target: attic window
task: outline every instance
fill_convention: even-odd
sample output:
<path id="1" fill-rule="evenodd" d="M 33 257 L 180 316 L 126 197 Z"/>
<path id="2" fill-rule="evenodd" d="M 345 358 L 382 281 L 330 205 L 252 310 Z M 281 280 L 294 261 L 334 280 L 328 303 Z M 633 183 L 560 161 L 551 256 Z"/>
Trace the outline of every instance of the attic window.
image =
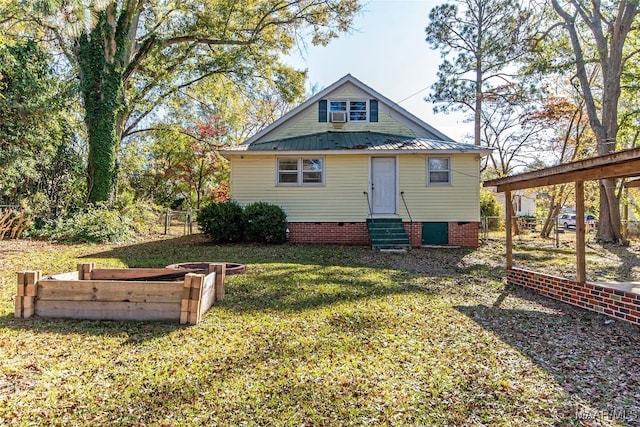
<path id="1" fill-rule="evenodd" d="M 368 121 L 368 102 L 365 100 L 341 101 L 335 100 L 337 101 L 329 101 L 329 121 L 334 122 L 343 122 L 347 121 L 352 122 L 364 122 Z"/>
<path id="2" fill-rule="evenodd" d="M 367 101 L 349 101 L 349 121 L 367 121 Z"/>

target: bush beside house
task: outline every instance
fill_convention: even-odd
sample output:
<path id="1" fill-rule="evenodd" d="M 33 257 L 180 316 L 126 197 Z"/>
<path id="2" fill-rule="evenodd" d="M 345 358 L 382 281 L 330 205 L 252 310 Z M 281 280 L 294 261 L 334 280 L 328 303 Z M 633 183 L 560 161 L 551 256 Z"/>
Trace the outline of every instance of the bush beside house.
<path id="1" fill-rule="evenodd" d="M 244 228 L 243 209 L 238 203 L 232 200 L 218 203 L 213 202 L 205 206 L 199 213 L 197 219 L 199 225 L 204 234 L 217 243 L 233 243 L 242 241 L 244 234 Z"/>
<path id="2" fill-rule="evenodd" d="M 282 243 L 286 241 L 286 230 L 287 226 L 286 215 L 282 209 L 278 206 L 264 202 L 258 202 L 250 204 L 243 209 L 237 202 L 230 200 L 223 202 L 213 202 L 203 208 L 198 215 L 197 221 L 204 234 L 217 243 L 225 243 L 239 242 L 245 240 L 266 243 Z"/>
<path id="3" fill-rule="evenodd" d="M 245 226 L 246 236 L 248 240 L 266 243 L 284 243 L 286 240 L 286 227 L 287 229 L 286 215 L 282 209 L 278 206 L 264 202 L 257 202 L 249 205 L 245 208 L 244 213 Z"/>

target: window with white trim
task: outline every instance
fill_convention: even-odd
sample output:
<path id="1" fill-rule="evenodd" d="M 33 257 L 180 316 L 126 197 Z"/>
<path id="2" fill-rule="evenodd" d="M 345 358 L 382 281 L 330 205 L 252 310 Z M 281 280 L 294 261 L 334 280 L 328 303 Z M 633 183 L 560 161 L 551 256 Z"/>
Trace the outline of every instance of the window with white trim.
<path id="1" fill-rule="evenodd" d="M 450 158 L 446 157 L 429 157 L 427 161 L 427 185 L 446 185 L 451 184 L 451 169 Z"/>
<path id="2" fill-rule="evenodd" d="M 356 122 L 363 122 L 367 121 L 367 101 L 349 101 L 349 121 Z"/>
<path id="3" fill-rule="evenodd" d="M 335 118 L 340 117 L 345 117 L 344 121 L 355 122 L 366 122 L 368 119 L 368 102 L 365 100 L 356 100 L 352 101 L 329 101 L 329 111 L 330 121 L 335 121 Z M 344 116 L 341 116 L 340 113 L 344 113 Z M 336 113 L 338 114 L 331 114 Z"/>
<path id="4" fill-rule="evenodd" d="M 302 158 L 285 157 L 281 158 L 277 158 L 277 185 L 322 185 L 324 182 L 324 160 L 321 158 Z"/>

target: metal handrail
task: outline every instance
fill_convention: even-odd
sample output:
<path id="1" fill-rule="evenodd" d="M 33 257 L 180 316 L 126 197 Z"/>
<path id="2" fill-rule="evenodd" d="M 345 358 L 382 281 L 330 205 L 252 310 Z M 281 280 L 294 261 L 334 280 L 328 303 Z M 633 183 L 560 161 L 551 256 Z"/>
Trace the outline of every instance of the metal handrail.
<path id="1" fill-rule="evenodd" d="M 369 197 L 368 192 L 364 191 L 363 193 L 366 197 L 368 206 L 369 213 L 369 217 L 373 218 L 372 217 L 372 208 Z"/>
<path id="2" fill-rule="evenodd" d="M 404 191 L 401 191 L 400 193 L 402 200 L 410 220 L 411 225 L 413 222 L 413 220 L 407 205 L 404 195 Z"/>

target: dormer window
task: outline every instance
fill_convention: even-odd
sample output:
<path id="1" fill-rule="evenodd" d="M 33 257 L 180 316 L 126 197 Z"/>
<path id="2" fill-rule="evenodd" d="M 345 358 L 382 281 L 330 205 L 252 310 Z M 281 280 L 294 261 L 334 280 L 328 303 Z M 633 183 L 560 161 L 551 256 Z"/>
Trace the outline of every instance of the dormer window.
<path id="1" fill-rule="evenodd" d="M 378 101 L 374 99 L 366 100 L 327 100 L 325 99 L 318 102 L 318 122 L 325 122 L 340 123 L 351 122 L 378 122 Z"/>
<path id="2" fill-rule="evenodd" d="M 329 101 L 329 121 L 335 123 L 343 123 L 347 121 L 347 101 Z"/>
<path id="3" fill-rule="evenodd" d="M 367 122 L 367 101 L 361 100 L 355 101 L 329 101 L 329 118 L 331 122 L 343 123 L 344 122 Z"/>
<path id="4" fill-rule="evenodd" d="M 367 121 L 367 101 L 349 101 L 349 121 Z"/>

